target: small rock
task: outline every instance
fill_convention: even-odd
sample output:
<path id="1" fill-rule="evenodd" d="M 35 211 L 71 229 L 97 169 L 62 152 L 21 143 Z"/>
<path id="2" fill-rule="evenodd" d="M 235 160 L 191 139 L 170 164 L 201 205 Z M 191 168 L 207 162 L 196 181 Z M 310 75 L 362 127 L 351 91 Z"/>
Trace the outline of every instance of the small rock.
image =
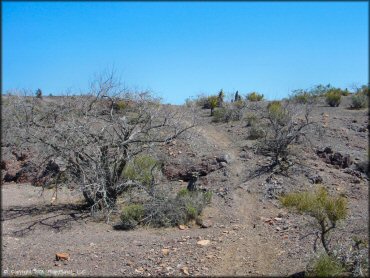
<path id="1" fill-rule="evenodd" d="M 186 226 L 184 225 L 180 225 L 177 227 L 181 230 L 185 230 L 186 228 Z"/>
<path id="2" fill-rule="evenodd" d="M 210 244 L 210 240 L 201 240 L 197 242 L 197 245 L 202 246 L 206 246 Z"/>
<path id="3" fill-rule="evenodd" d="M 216 158 L 216 161 L 220 163 L 222 162 L 229 163 L 231 162 L 231 158 L 229 154 L 226 154 L 222 155 Z"/>
<path id="4" fill-rule="evenodd" d="M 212 221 L 208 220 L 203 220 L 200 226 L 202 227 L 200 228 L 208 228 L 212 227 L 213 224 Z"/>
<path id="5" fill-rule="evenodd" d="M 166 249 L 163 249 L 161 250 L 163 255 L 166 256 L 168 256 L 170 252 L 170 250 L 165 248 Z"/>
<path id="6" fill-rule="evenodd" d="M 56 253 L 56 261 L 65 261 L 70 259 L 70 255 L 67 253 Z"/>
<path id="7" fill-rule="evenodd" d="M 189 275 L 188 267 L 185 267 L 181 268 L 181 270 L 185 275 Z"/>

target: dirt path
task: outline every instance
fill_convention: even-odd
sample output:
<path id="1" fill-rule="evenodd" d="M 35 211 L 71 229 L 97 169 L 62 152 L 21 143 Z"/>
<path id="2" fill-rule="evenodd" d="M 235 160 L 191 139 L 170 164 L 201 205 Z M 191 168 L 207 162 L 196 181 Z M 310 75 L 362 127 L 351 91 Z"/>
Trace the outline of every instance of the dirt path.
<path id="1" fill-rule="evenodd" d="M 232 197 L 232 209 L 234 218 L 239 220 L 238 224 L 234 225 L 232 231 L 225 231 L 225 233 L 230 239 L 224 247 L 221 261 L 212 269 L 211 275 L 265 275 L 275 273 L 273 262 L 276 256 L 281 250 L 273 247 L 277 245 L 268 240 L 261 229 L 260 220 L 263 205 L 258 200 L 257 196 L 249 193 L 241 186 L 244 181 L 243 171 L 245 171 L 244 166 L 239 158 L 239 148 L 235 142 L 224 132 L 220 129 L 216 129 L 213 125 L 208 124 L 197 128 L 196 132 L 200 133 L 207 141 L 221 151 L 230 155 L 232 159 L 228 166 L 228 169 L 230 173 L 229 178 L 230 185 L 233 190 L 231 191 Z"/>

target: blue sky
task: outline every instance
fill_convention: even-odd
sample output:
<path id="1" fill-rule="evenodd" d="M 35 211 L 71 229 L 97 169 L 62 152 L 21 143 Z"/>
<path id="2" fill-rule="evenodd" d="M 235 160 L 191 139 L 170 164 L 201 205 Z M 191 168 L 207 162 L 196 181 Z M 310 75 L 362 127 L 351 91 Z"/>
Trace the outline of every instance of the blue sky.
<path id="1" fill-rule="evenodd" d="M 221 88 L 226 92 L 238 91 L 243 94 L 253 91 L 262 92 L 269 100 L 285 97 L 294 89 L 305 88 L 321 83 L 345 88 L 355 84 L 368 84 L 369 69 L 368 2 L 176 2 L 2 2 L 2 23 L 3 30 L 2 45 L 2 91 L 23 88 L 33 90 L 41 88 L 45 94 L 62 94 L 69 89 L 76 92 L 86 91 L 93 74 L 114 66 L 125 85 L 134 90 L 150 90 L 170 103 L 181 104 L 188 97 L 202 93 L 211 94 L 217 93 Z"/>

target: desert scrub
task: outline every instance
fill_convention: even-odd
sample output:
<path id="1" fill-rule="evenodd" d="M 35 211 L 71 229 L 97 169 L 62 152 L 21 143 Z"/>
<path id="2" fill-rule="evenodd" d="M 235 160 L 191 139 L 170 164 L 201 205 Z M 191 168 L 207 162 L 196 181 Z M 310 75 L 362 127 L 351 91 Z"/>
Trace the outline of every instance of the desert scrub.
<path id="1" fill-rule="evenodd" d="M 320 187 L 314 192 L 307 192 L 291 193 L 281 197 L 280 200 L 283 206 L 294 209 L 300 213 L 308 214 L 316 219 L 320 227 L 320 236 L 322 244 L 327 254 L 330 255 L 331 251 L 329 248 L 329 243 L 328 234 L 332 229 L 336 228 L 337 222 L 346 218 L 347 214 L 347 200 L 341 196 L 338 197 L 330 196 L 324 187 Z"/>
<path id="2" fill-rule="evenodd" d="M 368 105 L 369 98 L 368 97 L 365 93 L 359 92 L 352 96 L 352 103 L 351 108 L 355 109 L 359 109 L 366 108 Z"/>
<path id="3" fill-rule="evenodd" d="M 144 209 L 143 205 L 139 204 L 131 204 L 129 205 L 124 207 L 121 213 L 120 220 L 121 218 L 121 229 L 134 229 L 138 224 L 140 222 L 144 215 Z"/>
<path id="4" fill-rule="evenodd" d="M 298 90 L 294 90 L 292 94 L 292 95 L 289 96 L 289 100 L 290 100 L 298 104 L 304 104 L 315 101 L 316 97 L 311 91 L 308 91 L 300 89 Z"/>
<path id="5" fill-rule="evenodd" d="M 122 176 L 126 179 L 139 182 L 144 185 L 149 187 L 153 179 L 153 175 L 155 170 L 159 167 L 158 163 L 153 157 L 146 155 L 138 155 L 126 165 L 122 173 Z"/>
<path id="6" fill-rule="evenodd" d="M 234 102 L 236 103 L 228 104 L 224 104 L 224 107 L 220 108 L 213 113 L 213 117 L 212 121 L 215 122 L 223 122 L 238 121 L 242 119 L 244 110 L 244 106 L 240 103 L 238 102 Z"/>
<path id="7" fill-rule="evenodd" d="M 342 95 L 341 90 L 337 89 L 331 89 L 333 90 L 329 90 L 326 94 L 326 96 L 325 100 L 328 105 L 332 107 L 338 107 L 341 102 L 341 97 Z"/>
<path id="8" fill-rule="evenodd" d="M 256 101 L 260 101 L 263 100 L 264 96 L 263 94 L 260 94 L 256 92 L 251 92 L 253 93 L 249 93 L 246 97 L 248 101 L 252 101 L 252 102 Z"/>
<path id="9" fill-rule="evenodd" d="M 258 139 L 263 138 L 266 134 L 263 128 L 255 123 L 253 123 L 250 128 L 249 131 L 247 138 L 249 140 L 254 140 Z"/>
<path id="10" fill-rule="evenodd" d="M 209 107 L 211 110 L 211 115 L 212 117 L 214 113 L 214 109 L 219 106 L 219 97 L 217 96 L 210 96 L 209 98 L 208 96 L 208 101 Z"/>
<path id="11" fill-rule="evenodd" d="M 174 197 L 165 197 L 153 199 L 152 202 L 145 205 L 146 209 L 146 219 L 143 223 L 154 227 L 162 227 L 175 226 L 181 224 L 185 224 L 191 220 L 198 218 L 205 207 L 209 203 L 210 199 L 210 195 L 204 192 L 200 191 L 187 191 L 187 189 L 183 189 Z"/>
<path id="12" fill-rule="evenodd" d="M 272 121 L 276 121 L 279 125 L 284 126 L 287 121 L 289 120 L 288 117 L 289 116 L 286 109 L 285 109 L 280 101 L 271 101 L 267 106 L 267 110 L 269 119 Z"/>
<path id="13" fill-rule="evenodd" d="M 113 103 L 113 109 L 116 111 L 121 111 L 125 110 L 128 106 L 128 103 L 126 101 L 122 100 L 119 100 Z"/>
<path id="14" fill-rule="evenodd" d="M 337 277 L 343 275 L 345 271 L 345 269 L 339 261 L 332 257 L 324 253 L 314 260 L 312 264 L 312 267 L 309 267 L 307 274 L 308 277 Z"/>

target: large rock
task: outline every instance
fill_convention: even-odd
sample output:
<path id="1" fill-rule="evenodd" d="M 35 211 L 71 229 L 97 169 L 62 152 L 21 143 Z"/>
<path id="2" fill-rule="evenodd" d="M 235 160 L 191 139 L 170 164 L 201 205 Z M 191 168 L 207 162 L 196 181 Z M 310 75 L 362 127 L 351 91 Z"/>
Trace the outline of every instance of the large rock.
<path id="1" fill-rule="evenodd" d="M 350 155 L 344 155 L 338 152 L 333 152 L 333 150 L 329 147 L 327 147 L 323 150 L 319 150 L 316 152 L 319 157 L 323 159 L 323 161 L 324 161 L 329 164 L 334 165 L 340 168 L 347 168 L 353 163 L 350 157 Z"/>
<path id="2" fill-rule="evenodd" d="M 194 175 L 194 171 L 198 173 L 199 177 L 203 177 L 208 175 L 209 173 L 217 170 L 221 168 L 221 167 L 214 158 L 207 158 L 200 161 L 185 162 L 177 161 L 170 161 L 166 162 L 163 168 L 163 172 L 167 179 L 172 180 L 177 180 L 190 181 Z"/>

